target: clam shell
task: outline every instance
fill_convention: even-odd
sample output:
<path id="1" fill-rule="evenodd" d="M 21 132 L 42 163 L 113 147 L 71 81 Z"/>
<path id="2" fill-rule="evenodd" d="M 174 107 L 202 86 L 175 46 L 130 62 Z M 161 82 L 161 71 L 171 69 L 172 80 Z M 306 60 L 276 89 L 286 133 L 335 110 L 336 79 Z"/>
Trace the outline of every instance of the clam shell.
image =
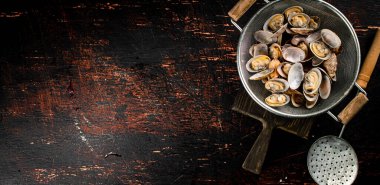
<path id="1" fill-rule="evenodd" d="M 288 95 L 284 94 L 273 94 L 271 95 L 266 98 L 265 99 L 265 103 L 270 106 L 274 107 L 278 107 L 283 106 L 289 103 L 290 101 L 290 97 Z"/>
<path id="2" fill-rule="evenodd" d="M 299 107 L 303 105 L 303 103 L 304 105 L 306 100 L 303 94 L 298 91 L 294 91 L 291 95 L 291 102 L 294 107 Z"/>
<path id="3" fill-rule="evenodd" d="M 306 53 L 301 49 L 297 47 L 291 46 L 288 47 L 282 50 L 283 58 L 287 61 L 294 63 L 295 63 L 303 61 L 306 57 Z"/>
<path id="4" fill-rule="evenodd" d="M 310 17 L 306 14 L 302 13 L 293 13 L 295 14 L 290 14 L 288 18 L 288 21 L 290 25 L 296 28 L 304 28 L 308 27 L 310 21 Z M 293 29 L 292 31 L 294 31 Z"/>
<path id="5" fill-rule="evenodd" d="M 258 55 L 258 56 L 251 58 L 246 64 L 246 69 L 250 72 L 257 72 L 262 71 L 268 68 L 269 63 L 271 60 L 268 56 L 264 55 Z"/>
<path id="6" fill-rule="evenodd" d="M 277 68 L 277 71 L 280 76 L 286 78 L 288 78 L 288 74 L 291 66 L 292 64 L 290 63 L 285 62 L 281 63 Z"/>
<path id="7" fill-rule="evenodd" d="M 321 71 L 322 75 L 324 75 L 330 78 L 330 82 L 333 80 L 331 78 L 326 71 L 322 68 L 320 67 L 316 67 Z"/>
<path id="8" fill-rule="evenodd" d="M 275 69 L 267 69 L 265 70 L 260 72 L 253 75 L 248 79 L 250 80 L 262 80 L 268 77 L 274 70 Z"/>
<path id="9" fill-rule="evenodd" d="M 275 78 L 277 78 L 279 75 L 276 69 L 277 69 L 277 68 L 281 63 L 278 59 L 274 59 L 269 63 L 268 68 L 270 69 L 274 69 L 274 70 L 269 76 L 270 79 Z"/>
<path id="10" fill-rule="evenodd" d="M 280 38 L 285 31 L 286 31 L 288 24 L 287 22 L 286 24 L 285 24 L 278 29 L 274 34 L 274 37 L 276 37 L 278 41 L 279 36 Z"/>
<path id="11" fill-rule="evenodd" d="M 303 84 L 303 88 L 305 93 L 310 95 L 311 94 L 316 94 L 318 91 L 322 81 L 322 74 L 318 68 L 312 68 L 305 76 L 304 82 Z"/>
<path id="12" fill-rule="evenodd" d="M 320 59 L 325 60 L 326 60 L 330 58 L 332 53 L 330 49 L 328 47 L 324 42 L 317 41 L 313 41 L 315 42 L 310 43 L 310 49 L 314 55 Z"/>
<path id="13" fill-rule="evenodd" d="M 312 101 L 308 101 L 307 99 L 306 103 L 305 107 L 306 105 L 306 108 L 310 109 L 314 107 L 316 104 L 318 100 L 318 97 L 320 96 L 316 95 L 316 99 Z"/>
<path id="14" fill-rule="evenodd" d="M 277 38 L 273 33 L 269 31 L 259 30 L 254 33 L 254 38 L 259 42 L 265 44 L 271 44 L 275 42 L 277 42 Z"/>
<path id="15" fill-rule="evenodd" d="M 309 51 L 307 50 L 309 50 L 308 47 L 305 42 L 300 42 L 302 43 L 299 43 L 297 47 L 303 50 L 306 56 L 308 56 Z"/>
<path id="16" fill-rule="evenodd" d="M 308 44 L 309 45 L 311 43 L 317 41 L 321 39 L 321 32 L 319 31 L 317 32 L 315 32 L 307 36 L 305 41 L 307 45 Z"/>
<path id="17" fill-rule="evenodd" d="M 303 67 L 301 63 L 297 63 L 292 65 L 289 71 L 288 78 L 289 85 L 290 89 L 297 89 L 301 84 L 304 78 L 304 76 Z"/>
<path id="18" fill-rule="evenodd" d="M 291 31 L 297 34 L 304 35 L 308 35 L 315 30 L 311 28 L 305 28 L 307 27 L 303 28 L 298 28 L 298 27 L 296 28 L 290 28 Z"/>
<path id="19" fill-rule="evenodd" d="M 317 16 L 310 16 L 310 21 L 308 27 L 314 30 L 318 29 L 320 25 L 320 18 Z"/>
<path id="20" fill-rule="evenodd" d="M 298 35 L 294 35 L 292 39 L 291 40 L 291 44 L 295 46 L 299 45 L 299 43 L 304 42 L 306 42 L 306 38 L 304 36 Z"/>
<path id="21" fill-rule="evenodd" d="M 286 33 L 290 34 L 291 35 L 295 35 L 297 34 L 290 29 L 291 28 L 286 28 Z"/>
<path id="22" fill-rule="evenodd" d="M 283 24 L 285 19 L 283 15 L 281 14 L 275 14 L 273 15 L 264 23 L 263 30 L 268 31 L 276 31 L 280 29 Z"/>
<path id="23" fill-rule="evenodd" d="M 317 57 L 313 57 L 312 60 L 312 66 L 318 66 L 324 62 L 324 60 L 320 59 Z"/>
<path id="24" fill-rule="evenodd" d="M 306 100 L 309 101 L 316 101 L 314 100 L 318 99 L 319 95 L 318 93 L 312 94 L 308 94 L 304 92 L 306 91 L 303 91 L 303 94 Z"/>
<path id="25" fill-rule="evenodd" d="M 289 85 L 288 81 L 285 80 L 280 78 L 269 79 L 265 84 L 265 88 L 269 91 L 273 93 L 282 93 L 288 90 L 289 89 Z"/>
<path id="26" fill-rule="evenodd" d="M 338 35 L 334 32 L 328 29 L 322 29 L 321 32 L 321 37 L 324 43 L 325 43 L 332 48 L 339 48 L 341 45 L 341 40 Z"/>
<path id="27" fill-rule="evenodd" d="M 254 57 L 260 55 L 268 55 L 268 46 L 266 44 L 260 43 L 259 44 L 255 44 L 250 47 L 249 51 L 250 55 Z"/>
<path id="28" fill-rule="evenodd" d="M 329 59 L 324 62 L 323 61 L 323 66 L 326 70 L 326 71 L 330 78 L 334 81 L 336 81 L 336 74 L 338 62 L 337 57 L 335 53 L 333 53 Z"/>
<path id="29" fill-rule="evenodd" d="M 326 75 L 322 75 L 322 80 L 321 84 L 319 88 L 319 92 L 321 99 L 327 99 L 329 97 L 331 90 L 331 82 L 330 78 Z"/>
<path id="30" fill-rule="evenodd" d="M 288 18 L 290 14 L 297 13 L 301 13 L 303 12 L 303 8 L 300 6 L 292 6 L 284 10 L 284 14 L 286 17 L 287 18 Z"/>
<path id="31" fill-rule="evenodd" d="M 269 48 L 269 55 L 271 58 L 276 59 L 281 58 L 282 54 L 281 46 L 279 44 L 275 43 L 273 43 Z"/>

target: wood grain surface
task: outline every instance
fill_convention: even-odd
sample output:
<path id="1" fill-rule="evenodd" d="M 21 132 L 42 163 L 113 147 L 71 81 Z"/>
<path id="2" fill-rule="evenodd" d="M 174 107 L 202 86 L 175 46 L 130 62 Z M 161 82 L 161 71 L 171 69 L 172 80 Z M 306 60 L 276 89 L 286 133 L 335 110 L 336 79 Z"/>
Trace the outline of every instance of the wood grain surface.
<path id="1" fill-rule="evenodd" d="M 324 135 L 338 135 L 341 126 L 326 115 L 317 117 L 308 140 L 277 130 L 273 132 L 267 156 L 260 176 L 245 171 L 241 167 L 245 157 L 262 128 L 260 122 L 231 110 L 234 99 L 238 92 L 243 89 L 239 79 L 235 61 L 239 32 L 233 27 L 227 13 L 237 1 L 217 0 L 204 1 L 194 0 L 105 1 L 71 0 L 15 0 L 11 1 L 0 1 L 0 155 L 0 184 L 309 184 L 313 183 L 306 166 L 306 154 L 313 141 Z M 378 113 L 380 102 L 380 64 L 377 64 L 367 88 L 369 102 L 347 126 L 343 137 L 354 147 L 359 159 L 359 173 L 355 184 L 370 184 L 380 178 L 380 153 Z M 374 38 L 375 29 L 380 27 L 379 0 L 356 1 L 346 0 L 330 0 L 329 2 L 343 12 L 353 25 L 359 37 L 363 60 Z M 265 2 L 258 0 L 238 22 L 242 26 Z M 355 96 L 356 90 L 342 104 L 333 109 L 336 114 Z"/>

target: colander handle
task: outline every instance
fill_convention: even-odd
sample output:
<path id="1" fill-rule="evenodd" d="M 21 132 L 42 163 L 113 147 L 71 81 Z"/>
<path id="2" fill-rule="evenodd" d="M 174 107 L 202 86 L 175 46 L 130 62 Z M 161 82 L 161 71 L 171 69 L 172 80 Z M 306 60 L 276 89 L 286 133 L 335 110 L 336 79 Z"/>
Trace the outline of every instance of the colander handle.
<path id="1" fill-rule="evenodd" d="M 234 22 L 238 21 L 243 14 L 257 1 L 255 0 L 239 0 L 235 5 L 228 13 L 228 14 L 232 19 Z"/>
<path id="2" fill-rule="evenodd" d="M 241 32 L 242 32 L 242 28 L 236 23 L 244 14 L 256 1 L 257 0 L 239 0 L 235 5 L 228 13 L 228 14 L 231 18 L 231 23 Z M 267 0 L 263 0 L 267 3 L 271 2 L 268 0 Z"/>
<path id="3" fill-rule="evenodd" d="M 347 124 L 361 109 L 368 101 L 367 95 L 364 89 L 365 88 L 367 87 L 367 84 L 370 79 L 370 77 L 376 65 L 379 56 L 380 50 L 380 29 L 377 29 L 377 31 L 374 40 L 368 53 L 366 57 L 363 65 L 360 72 L 357 80 L 355 84 L 357 87 L 361 92 L 357 94 L 355 98 L 343 109 L 337 117 L 329 111 L 328 114 L 335 119 L 335 120 L 344 124 Z"/>
<path id="4" fill-rule="evenodd" d="M 366 57 L 363 65 L 359 74 L 358 78 L 356 82 L 361 86 L 359 87 L 366 88 L 367 86 L 367 84 L 373 71 L 378 59 L 380 51 L 380 28 L 378 28 L 373 42 L 369 51 Z"/>

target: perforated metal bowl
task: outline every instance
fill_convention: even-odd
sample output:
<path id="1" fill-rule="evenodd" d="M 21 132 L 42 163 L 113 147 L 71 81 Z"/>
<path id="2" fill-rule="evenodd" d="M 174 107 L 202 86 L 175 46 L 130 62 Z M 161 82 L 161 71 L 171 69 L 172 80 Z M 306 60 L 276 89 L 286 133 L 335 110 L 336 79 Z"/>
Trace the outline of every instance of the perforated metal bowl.
<path id="1" fill-rule="evenodd" d="M 357 36 L 352 26 L 345 16 L 337 9 L 326 2 L 318 0 L 278 0 L 269 3 L 257 12 L 243 29 L 239 40 L 237 62 L 239 74 L 244 87 L 248 93 L 260 106 L 273 113 L 281 116 L 297 118 L 314 116 L 326 112 L 335 106 L 347 95 L 352 88 L 358 75 L 360 64 L 360 49 Z M 327 28 L 335 32 L 342 39 L 343 52 L 338 57 L 337 81 L 332 84 L 332 90 L 329 98 L 325 100 L 319 100 L 316 106 L 312 109 L 300 108 L 296 108 L 292 106 L 286 106 L 273 108 L 264 103 L 264 99 L 271 94 L 265 88 L 261 81 L 252 81 L 248 79 L 252 74 L 247 71 L 245 67 L 246 63 L 251 57 L 248 51 L 251 45 L 256 42 L 253 36 L 254 32 L 261 29 L 265 21 L 272 15 L 276 13 L 282 13 L 286 8 L 296 5 L 303 7 L 306 14 L 319 16 L 321 20 L 320 28 Z"/>

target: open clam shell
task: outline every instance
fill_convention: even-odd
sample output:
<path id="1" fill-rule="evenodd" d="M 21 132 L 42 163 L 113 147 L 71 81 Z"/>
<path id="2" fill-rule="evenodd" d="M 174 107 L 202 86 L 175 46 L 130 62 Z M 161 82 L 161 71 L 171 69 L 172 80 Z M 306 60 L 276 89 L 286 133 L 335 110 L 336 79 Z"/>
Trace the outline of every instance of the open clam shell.
<path id="1" fill-rule="evenodd" d="M 292 94 L 291 92 L 291 102 L 294 107 L 300 107 L 305 104 L 306 100 L 303 94 L 298 91 L 295 90 Z"/>
<path id="2" fill-rule="evenodd" d="M 276 43 L 273 43 L 269 48 L 269 56 L 274 59 L 277 59 L 282 57 L 282 50 L 280 45 Z"/>
<path id="3" fill-rule="evenodd" d="M 260 55 L 268 55 L 268 46 L 266 44 L 260 43 L 259 44 L 255 44 L 250 47 L 249 51 L 250 55 L 254 57 Z"/>
<path id="4" fill-rule="evenodd" d="M 291 40 L 291 44 L 295 46 L 299 45 L 299 43 L 304 42 L 306 42 L 306 38 L 304 36 L 298 35 L 294 35 Z"/>
<path id="5" fill-rule="evenodd" d="M 289 85 L 288 81 L 285 80 L 280 78 L 269 79 L 265 84 L 265 88 L 269 91 L 273 93 L 282 93 L 288 90 L 289 89 Z"/>
<path id="6" fill-rule="evenodd" d="M 286 17 L 287 19 L 291 14 L 298 13 L 303 13 L 304 10 L 303 9 L 301 6 L 292 6 L 284 10 L 284 14 Z"/>
<path id="7" fill-rule="evenodd" d="M 259 42 L 265 44 L 271 44 L 277 42 L 277 37 L 273 33 L 269 31 L 259 30 L 254 33 L 254 38 Z"/>
<path id="8" fill-rule="evenodd" d="M 277 68 L 281 63 L 278 59 L 274 59 L 269 63 L 268 68 L 270 69 L 274 69 L 274 70 L 269 76 L 270 79 L 277 78 L 279 75 L 276 69 L 277 69 Z"/>
<path id="9" fill-rule="evenodd" d="M 329 59 L 330 58 L 332 53 L 329 47 L 323 42 L 317 41 L 313 41 L 315 42 L 310 43 L 310 49 L 313 54 L 320 59 L 325 60 Z"/>
<path id="10" fill-rule="evenodd" d="M 296 28 L 307 28 L 309 24 L 310 20 L 310 18 L 307 14 L 301 13 L 292 13 L 294 14 L 290 14 L 288 18 L 288 21 L 290 25 Z"/>
<path id="11" fill-rule="evenodd" d="M 306 101 L 306 105 L 305 103 L 306 108 L 310 109 L 314 107 L 316 104 L 318 100 L 318 96 L 319 97 L 317 93 L 315 96 L 315 99 L 311 101 L 307 100 Z"/>
<path id="12" fill-rule="evenodd" d="M 309 95 L 314 94 L 316 94 L 318 91 L 322 81 L 322 75 L 321 71 L 317 68 L 313 68 L 305 75 L 304 84 L 303 82 L 303 87 L 304 93 Z"/>
<path id="13" fill-rule="evenodd" d="M 246 69 L 250 72 L 257 72 L 262 71 L 268 68 L 268 66 L 271 60 L 268 56 L 264 55 L 259 55 L 257 56 L 252 58 L 248 61 L 246 65 Z"/>
<path id="14" fill-rule="evenodd" d="M 283 106 L 289 103 L 290 101 L 290 97 L 288 95 L 284 94 L 272 94 L 266 98 L 265 99 L 265 103 L 270 106 L 274 107 L 278 107 Z"/>
<path id="15" fill-rule="evenodd" d="M 325 60 L 319 59 L 319 58 L 314 56 L 312 59 L 312 66 L 315 66 L 313 67 L 321 65 L 324 61 Z"/>
<path id="16" fill-rule="evenodd" d="M 316 101 L 314 100 L 318 99 L 319 96 L 318 92 L 313 94 L 304 93 L 306 92 L 304 91 L 303 90 L 303 94 L 306 100 L 309 101 Z"/>
<path id="17" fill-rule="evenodd" d="M 260 72 L 253 75 L 248 79 L 250 80 L 262 80 L 268 77 L 274 70 L 275 69 L 267 69 L 265 70 Z"/>
<path id="18" fill-rule="evenodd" d="M 289 71 L 292 65 L 293 64 L 286 62 L 281 63 L 277 68 L 277 71 L 280 76 L 284 78 L 288 78 Z"/>
<path id="19" fill-rule="evenodd" d="M 273 15 L 264 23 L 263 30 L 267 31 L 271 31 L 275 32 L 275 31 L 279 30 L 284 23 L 284 21 L 285 19 L 283 14 L 275 14 Z"/>
<path id="20" fill-rule="evenodd" d="M 310 21 L 308 27 L 314 30 L 318 29 L 320 25 L 320 21 L 321 22 L 319 17 L 317 16 L 310 16 Z"/>
<path id="21" fill-rule="evenodd" d="M 301 27 L 303 28 L 294 27 L 296 28 L 290 28 L 290 30 L 294 33 L 302 35 L 306 35 L 305 36 L 310 34 L 310 33 L 314 31 L 314 29 L 306 27 Z"/>
<path id="22" fill-rule="evenodd" d="M 331 90 L 331 80 L 327 75 L 323 74 L 322 76 L 322 80 L 321 84 L 319 88 L 319 92 L 321 99 L 327 99 L 329 97 Z"/>
<path id="23" fill-rule="evenodd" d="M 309 49 L 305 42 L 301 42 L 296 46 L 299 48 L 303 50 L 306 56 L 310 55 L 309 54 Z"/>

